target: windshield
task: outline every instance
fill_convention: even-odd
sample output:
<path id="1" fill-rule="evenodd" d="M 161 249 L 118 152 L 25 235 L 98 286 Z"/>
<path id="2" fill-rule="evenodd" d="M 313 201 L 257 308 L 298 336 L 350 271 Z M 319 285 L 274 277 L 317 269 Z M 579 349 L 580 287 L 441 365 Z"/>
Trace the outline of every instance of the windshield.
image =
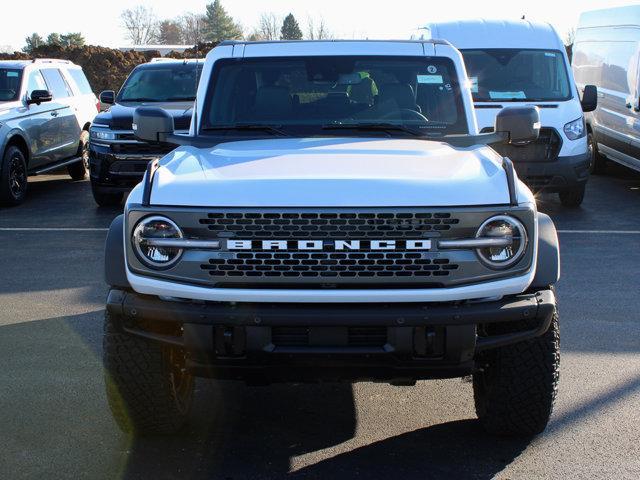
<path id="1" fill-rule="evenodd" d="M 201 62 L 197 67 L 195 62 L 187 63 L 174 63 L 158 66 L 141 68 L 134 70 L 125 82 L 118 96 L 118 102 L 161 102 L 184 101 L 194 101 L 198 82 L 202 69 Z"/>
<path id="2" fill-rule="evenodd" d="M 0 102 L 12 101 L 17 100 L 19 95 L 21 82 L 22 70 L 18 69 L 8 69 L 2 68 L 0 71 Z"/>
<path id="3" fill-rule="evenodd" d="M 558 51 L 509 49 L 490 49 L 486 50 L 462 50 L 466 68 L 469 77 L 474 101 L 491 102 L 524 101 L 555 101 L 566 100 L 571 97 L 569 83 L 563 54 Z"/>
<path id="4" fill-rule="evenodd" d="M 270 125 L 270 133 L 334 135 L 355 135 L 357 131 L 378 130 L 387 135 L 441 135 L 453 133 L 469 133 L 454 66 L 449 59 L 420 57 L 324 56 L 320 57 L 290 57 L 218 60 L 204 106 L 202 131 L 232 129 L 237 133 L 241 128 L 255 132 L 256 128 L 248 129 L 249 126 Z"/>

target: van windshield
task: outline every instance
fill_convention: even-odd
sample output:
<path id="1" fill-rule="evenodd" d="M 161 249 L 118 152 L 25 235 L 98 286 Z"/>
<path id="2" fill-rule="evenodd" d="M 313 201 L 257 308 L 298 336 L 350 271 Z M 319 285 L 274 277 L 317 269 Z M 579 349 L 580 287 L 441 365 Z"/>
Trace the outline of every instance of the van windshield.
<path id="1" fill-rule="evenodd" d="M 270 132 L 291 135 L 366 135 L 375 130 L 389 136 L 424 135 L 440 136 L 453 133 L 469 133 L 454 65 L 448 58 L 437 58 L 388 56 L 312 56 L 308 57 L 280 57 L 217 60 L 204 105 L 202 131 L 237 135 L 241 132 L 258 131 L 261 126 L 270 126 Z"/>
<path id="2" fill-rule="evenodd" d="M 18 69 L 10 69 L 0 68 L 0 102 L 12 101 L 17 100 L 20 90 L 22 70 Z"/>
<path id="3" fill-rule="evenodd" d="M 571 98 L 568 76 L 563 54 L 559 51 L 520 49 L 487 49 L 483 50 L 462 50 L 474 101 L 479 102 L 559 101 Z"/>

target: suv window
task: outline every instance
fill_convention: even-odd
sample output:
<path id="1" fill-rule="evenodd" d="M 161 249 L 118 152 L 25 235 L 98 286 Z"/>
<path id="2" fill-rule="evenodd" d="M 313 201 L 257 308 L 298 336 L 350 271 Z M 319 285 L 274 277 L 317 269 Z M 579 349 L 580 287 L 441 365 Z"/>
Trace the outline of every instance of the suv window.
<path id="1" fill-rule="evenodd" d="M 76 68 L 67 70 L 73 80 L 76 84 L 81 94 L 85 95 L 86 94 L 93 94 L 92 89 L 83 71 L 83 70 Z"/>
<path id="2" fill-rule="evenodd" d="M 135 69 L 127 79 L 118 95 L 118 101 L 125 102 L 163 102 L 194 101 L 198 82 L 203 67 L 202 62 L 196 66 L 195 62 L 187 63 L 166 64 L 159 67 L 146 67 Z"/>
<path id="3" fill-rule="evenodd" d="M 16 100 L 19 96 L 22 74 L 22 70 L 18 69 L 4 69 L 0 69 L 0 102 Z"/>
<path id="4" fill-rule="evenodd" d="M 41 70 L 33 70 L 29 75 L 27 89 L 27 94 L 29 97 L 34 90 L 48 90 L 48 87 L 40 71 Z"/>
<path id="5" fill-rule="evenodd" d="M 42 73 L 46 81 L 50 88 L 52 94 L 54 98 L 64 98 L 69 97 L 73 95 L 69 87 L 66 82 L 63 78 L 59 70 L 54 68 L 49 68 L 47 69 L 41 69 Z"/>

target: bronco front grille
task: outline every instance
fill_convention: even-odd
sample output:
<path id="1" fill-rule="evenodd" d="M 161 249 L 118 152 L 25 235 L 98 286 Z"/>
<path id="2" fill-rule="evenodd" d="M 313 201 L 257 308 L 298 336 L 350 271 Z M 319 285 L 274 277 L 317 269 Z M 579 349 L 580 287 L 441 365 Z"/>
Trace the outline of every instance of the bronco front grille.
<path id="1" fill-rule="evenodd" d="M 249 238 L 281 238 L 285 239 L 298 238 L 392 238 L 420 238 L 427 232 L 441 232 L 449 230 L 460 221 L 449 213 L 414 213 L 410 212 L 388 213 L 303 213 L 294 212 L 286 213 L 228 212 L 226 213 L 208 213 L 206 217 L 199 220 L 200 224 L 206 225 L 209 230 L 220 233 L 224 232 L 236 234 Z"/>
<path id="2" fill-rule="evenodd" d="M 353 278 L 376 277 L 380 278 L 391 277 L 440 277 L 449 275 L 452 271 L 458 269 L 458 265 L 445 258 L 425 259 L 421 253 L 404 252 L 384 253 L 378 252 L 304 253 L 282 252 L 248 252 L 236 254 L 236 258 L 220 258 L 210 259 L 208 263 L 202 264 L 201 268 L 213 276 L 242 277 L 292 277 Z"/>

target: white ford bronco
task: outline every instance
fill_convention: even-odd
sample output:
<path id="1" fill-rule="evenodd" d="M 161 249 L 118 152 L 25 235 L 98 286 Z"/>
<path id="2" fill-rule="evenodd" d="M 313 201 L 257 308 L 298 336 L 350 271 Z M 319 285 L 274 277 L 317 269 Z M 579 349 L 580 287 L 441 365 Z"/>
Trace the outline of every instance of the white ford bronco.
<path id="1" fill-rule="evenodd" d="M 104 355 L 108 400 L 120 427 L 139 434 L 176 432 L 187 420 L 197 376 L 259 384 L 283 381 L 380 381 L 409 386 L 418 380 L 472 376 L 476 412 L 484 428 L 496 434 L 532 435 L 544 430 L 552 411 L 559 375 L 559 326 L 553 287 L 559 277 L 559 251 L 555 228 L 549 217 L 537 211 L 534 196 L 516 176 L 512 162 L 496 153 L 488 144 L 535 142 L 540 127 L 537 107 L 507 107 L 497 116 L 494 133 L 479 135 L 461 54 L 446 41 L 223 42 L 206 56 L 189 135 L 174 133 L 173 117 L 157 107 L 139 107 L 134 114 L 134 129 L 139 140 L 178 146 L 171 153 L 149 164 L 144 180 L 129 194 L 124 213 L 113 221 L 106 242 L 106 280 L 110 287 L 105 318 Z"/>

